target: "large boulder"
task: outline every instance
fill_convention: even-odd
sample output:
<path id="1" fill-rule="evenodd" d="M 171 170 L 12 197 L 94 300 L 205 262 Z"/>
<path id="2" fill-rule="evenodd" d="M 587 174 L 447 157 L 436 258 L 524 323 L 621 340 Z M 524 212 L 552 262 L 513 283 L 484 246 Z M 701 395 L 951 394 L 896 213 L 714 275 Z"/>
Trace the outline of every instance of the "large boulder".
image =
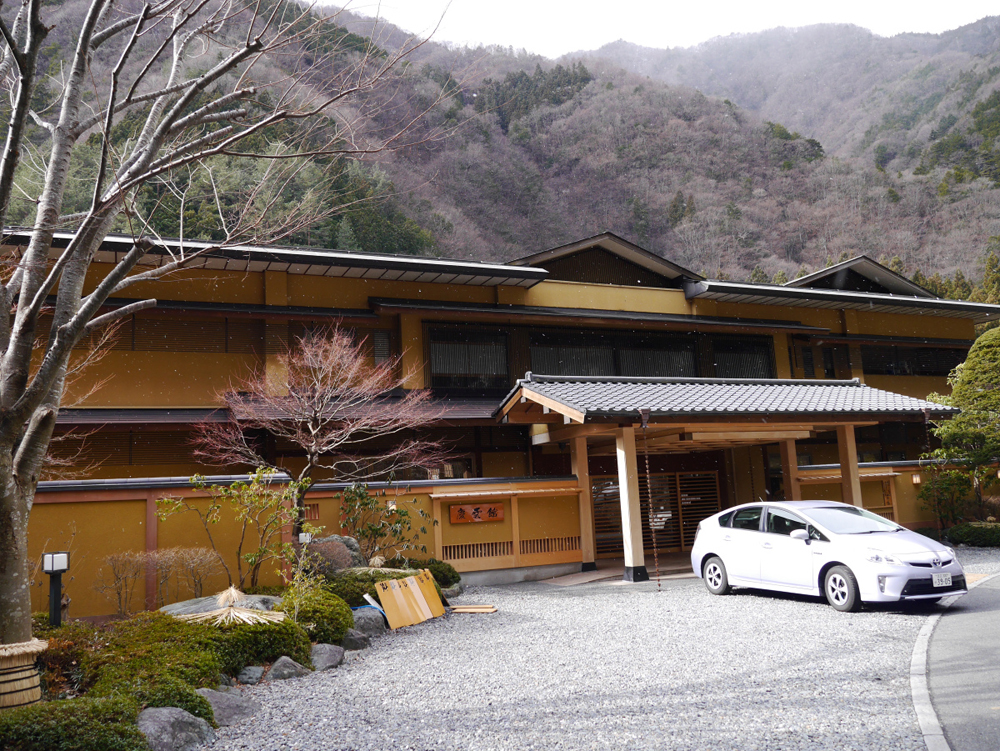
<path id="1" fill-rule="evenodd" d="M 311 670 L 298 663 L 287 656 L 282 656 L 275 661 L 266 675 L 267 680 L 286 680 L 292 678 L 301 677 L 310 674 Z"/>
<path id="2" fill-rule="evenodd" d="M 311 658 L 314 667 L 316 671 L 323 671 L 338 667 L 344 661 L 345 650 L 340 646 L 329 644 L 317 644 L 312 647 Z"/>
<path id="3" fill-rule="evenodd" d="M 195 691 L 205 698 L 212 707 L 216 723 L 220 726 L 227 726 L 235 724 L 251 716 L 259 709 L 259 705 L 251 698 L 234 691 L 221 692 L 207 688 L 200 688 Z"/>
<path id="4" fill-rule="evenodd" d="M 204 720 L 193 715 L 182 709 L 174 707 L 145 708 L 138 716 L 138 728 L 145 737 L 151 751 L 192 751 L 203 744 L 213 742 L 217 737 L 211 726 Z"/>
<path id="5" fill-rule="evenodd" d="M 331 535 L 323 538 L 313 540 L 313 544 L 329 542 L 334 541 L 339 542 L 347 548 L 351 555 L 352 567 L 367 567 L 368 563 L 360 551 L 360 547 L 356 539 L 348 536 L 335 535 Z"/>
<path id="6" fill-rule="evenodd" d="M 159 611 L 175 616 L 210 612 L 219 608 L 216 594 L 208 597 L 197 598 L 170 604 L 162 607 Z M 238 607 L 263 611 L 271 611 L 281 602 L 281 598 L 267 595 L 245 595 L 234 605 Z"/>
<path id="7" fill-rule="evenodd" d="M 344 649 L 349 651 L 354 650 L 361 650 L 368 647 L 370 641 L 368 636 L 361 632 L 353 628 L 348 630 L 346 635 L 341 641 L 341 645 Z"/>
<path id="8" fill-rule="evenodd" d="M 354 622 L 354 629 L 360 632 L 370 638 L 379 636 L 385 633 L 387 629 L 384 617 L 380 611 L 372 607 L 363 607 L 353 610 Z"/>

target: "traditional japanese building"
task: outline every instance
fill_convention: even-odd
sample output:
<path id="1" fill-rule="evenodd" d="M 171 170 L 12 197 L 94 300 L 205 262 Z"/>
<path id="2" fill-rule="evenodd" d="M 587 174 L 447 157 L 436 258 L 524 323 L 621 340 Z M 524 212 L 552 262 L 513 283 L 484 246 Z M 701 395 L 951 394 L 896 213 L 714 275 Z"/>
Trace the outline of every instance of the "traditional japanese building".
<path id="1" fill-rule="evenodd" d="M 220 419 L 218 395 L 240 373 L 271 367 L 295 336 L 314 326 L 338 324 L 365 340 L 375 362 L 399 355 L 411 388 L 430 388 L 447 411 L 431 432 L 453 446 L 453 459 L 425 477 L 413 476 L 388 488 L 399 499 L 413 499 L 438 521 L 426 541 L 429 553 L 465 572 L 509 570 L 508 576 L 533 577 L 592 566 L 601 558 L 624 558 L 627 575 L 642 579 L 645 553 L 655 539 L 659 550 L 686 551 L 699 521 L 724 506 L 769 497 L 842 499 L 916 528 L 934 523 L 915 496 L 922 478 L 918 459 L 933 443 L 927 425 L 950 414 L 926 395 L 947 390 L 946 376 L 973 344 L 976 326 L 1000 317 L 1000 307 L 941 299 L 863 255 L 781 286 L 710 280 L 608 233 L 501 264 L 291 248 L 236 247 L 208 254 L 202 266 L 128 294 L 156 297 L 158 306 L 127 318 L 109 353 L 72 389 L 85 398 L 60 412 L 58 452 L 79 453 L 92 468 L 88 477 L 43 483 L 32 517 L 31 545 L 37 550 L 69 540 L 85 554 L 77 574 L 82 615 L 108 609 L 88 588 L 108 551 L 199 544 L 199 531 L 178 520 L 157 521 L 154 501 L 166 494 L 191 493 L 186 477 L 211 471 L 193 459 L 192 426 L 205 419 Z M 337 485 L 320 482 L 310 494 L 308 513 L 331 531 L 338 527 Z M 129 238 L 110 237 L 96 260 L 105 265 L 133 247 Z M 142 260 L 155 266 L 170 257 L 162 247 Z M 294 458 L 294 447 L 275 445 L 272 451 Z"/>

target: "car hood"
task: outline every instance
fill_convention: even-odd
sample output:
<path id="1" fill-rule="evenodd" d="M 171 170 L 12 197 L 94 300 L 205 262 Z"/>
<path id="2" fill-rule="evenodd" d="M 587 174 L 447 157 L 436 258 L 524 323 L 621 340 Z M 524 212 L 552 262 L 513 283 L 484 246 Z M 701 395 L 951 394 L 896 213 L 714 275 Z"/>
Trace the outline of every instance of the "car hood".
<path id="1" fill-rule="evenodd" d="M 944 545 L 927 537 L 907 530 L 897 532 L 851 535 L 837 535 L 837 541 L 858 548 L 872 548 L 900 556 L 920 556 L 930 554 L 950 555 Z"/>

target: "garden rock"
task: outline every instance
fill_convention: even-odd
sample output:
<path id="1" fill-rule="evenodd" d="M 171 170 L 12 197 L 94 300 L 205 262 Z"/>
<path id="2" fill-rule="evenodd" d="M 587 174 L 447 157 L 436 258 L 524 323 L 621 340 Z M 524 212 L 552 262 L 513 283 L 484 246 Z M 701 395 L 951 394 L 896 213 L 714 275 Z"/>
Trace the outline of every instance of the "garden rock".
<path id="1" fill-rule="evenodd" d="M 238 682 L 245 685 L 257 685 L 261 680 L 264 673 L 264 668 L 257 666 L 247 666 L 241 670 L 237 677 Z"/>
<path id="2" fill-rule="evenodd" d="M 345 651 L 342 647 L 330 644 L 317 644 L 312 647 L 311 658 L 314 667 L 316 671 L 323 671 L 338 667 L 343 662 Z"/>
<path id="3" fill-rule="evenodd" d="M 259 705 L 252 699 L 235 692 L 221 692 L 206 688 L 200 688 L 195 691 L 206 699 L 212 707 L 216 723 L 220 726 L 227 726 L 235 724 L 254 714 L 259 709 Z"/>
<path id="4" fill-rule="evenodd" d="M 266 675 L 267 679 L 271 681 L 278 680 L 286 680 L 292 678 L 300 677 L 310 674 L 310 670 L 286 656 L 282 656 L 275 661 Z"/>
<path id="5" fill-rule="evenodd" d="M 360 547 L 356 539 L 348 536 L 332 535 L 320 539 L 314 540 L 313 543 L 322 543 L 334 541 L 339 542 L 345 546 L 351 554 L 352 566 L 357 567 L 367 567 L 368 564 L 361 552 Z"/>
<path id="6" fill-rule="evenodd" d="M 346 650 L 361 650 L 367 648 L 370 642 L 369 637 L 363 633 L 355 629 L 349 629 L 341 642 L 341 646 Z"/>
<path id="7" fill-rule="evenodd" d="M 442 588 L 442 595 L 447 599 L 458 597 L 464 593 L 465 589 L 464 585 L 460 582 L 446 588 Z"/>
<path id="8" fill-rule="evenodd" d="M 197 598 L 170 604 L 163 607 L 159 611 L 175 616 L 179 615 L 198 614 L 217 610 L 219 606 L 216 594 L 208 597 Z M 245 596 L 234 604 L 238 607 L 263 611 L 271 611 L 281 602 L 281 598 L 267 595 L 243 595 Z"/>
<path id="9" fill-rule="evenodd" d="M 360 632 L 369 638 L 379 636 L 385 633 L 387 629 L 383 615 L 377 609 L 366 607 L 353 610 L 354 624 L 354 630 Z"/>
<path id="10" fill-rule="evenodd" d="M 207 722 L 182 709 L 174 707 L 146 708 L 138 715 L 138 726 L 152 751 L 192 751 L 204 743 L 214 742 L 216 734 Z"/>

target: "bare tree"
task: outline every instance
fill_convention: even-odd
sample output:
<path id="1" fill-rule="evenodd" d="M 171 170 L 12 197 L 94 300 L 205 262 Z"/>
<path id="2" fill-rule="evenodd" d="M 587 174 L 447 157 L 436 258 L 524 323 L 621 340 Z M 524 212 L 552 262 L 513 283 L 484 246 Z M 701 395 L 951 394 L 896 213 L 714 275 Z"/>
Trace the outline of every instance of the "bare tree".
<path id="1" fill-rule="evenodd" d="M 447 455 L 441 442 L 421 437 L 422 431 L 442 417 L 445 411 L 433 403 L 429 390 L 403 390 L 410 374 L 402 373 L 399 356 L 377 364 L 366 351 L 366 344 L 339 327 L 307 333 L 281 358 L 281 367 L 244 379 L 220 396 L 229 409 L 231 421 L 200 424 L 197 456 L 214 464 L 264 466 L 285 472 L 298 483 L 296 532 L 304 518 L 304 498 L 310 481 L 317 473 L 341 481 L 358 482 L 415 468 L 439 465 Z M 289 444 L 304 453 L 304 464 L 287 460 L 265 449 L 267 442 L 254 439 L 261 432 L 277 442 Z"/>
<path id="2" fill-rule="evenodd" d="M 39 56 L 55 23 L 68 24 L 67 5 L 24 0 L 16 11 L 0 15 L 0 80 L 10 99 L 0 107 L 9 125 L 0 157 L 0 226 L 5 226 L 15 192 L 35 206 L 27 244 L 3 252 L 9 270 L 0 288 L 0 644 L 25 642 L 31 635 L 27 527 L 35 491 L 65 388 L 71 353 L 76 343 L 120 319 L 157 303 L 145 298 L 107 313 L 101 310 L 106 301 L 138 282 L 150 283 L 178 269 L 200 264 L 204 255 L 235 244 L 273 242 L 316 218 L 293 214 L 285 224 L 268 219 L 284 185 L 311 155 L 360 155 L 400 145 L 415 118 L 391 121 L 400 96 L 393 82 L 401 61 L 418 43 L 389 54 L 375 48 L 345 50 L 338 46 L 335 22 L 287 0 L 154 0 L 141 5 L 110 0 L 87 0 L 72 7 L 83 12 L 67 35 L 73 47 L 59 76 L 46 78 Z M 215 190 L 211 159 L 268 159 L 267 179 L 253 184 L 233 209 L 216 193 L 219 241 L 208 247 L 162 246 L 151 236 L 152 214 L 138 199 L 144 187 L 161 180 L 176 185 L 183 215 L 186 175 L 198 170 L 208 191 Z M 93 262 L 108 231 L 123 226 L 135 240 L 131 250 L 98 267 Z M 53 104 L 41 112 L 31 111 L 35 93 L 56 86 Z M 66 204 L 69 189 L 83 182 L 88 186 L 83 208 Z M 94 163 L 82 165 L 73 156 L 86 144 L 98 144 Z M 53 249 L 53 234 L 61 227 L 75 230 L 66 248 Z M 378 121 L 378 134 L 360 125 Z M 35 170 L 37 181 L 24 177 Z"/>

